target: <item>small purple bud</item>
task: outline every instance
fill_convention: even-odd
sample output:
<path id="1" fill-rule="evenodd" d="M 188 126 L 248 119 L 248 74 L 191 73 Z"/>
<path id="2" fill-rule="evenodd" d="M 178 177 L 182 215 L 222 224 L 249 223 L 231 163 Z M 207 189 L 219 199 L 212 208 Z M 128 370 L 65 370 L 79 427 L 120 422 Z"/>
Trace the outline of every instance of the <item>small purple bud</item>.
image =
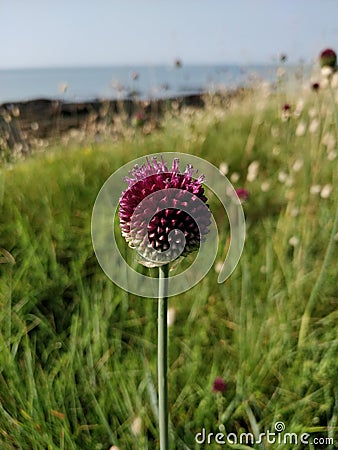
<path id="1" fill-rule="evenodd" d="M 214 381 L 212 390 L 214 393 L 221 392 L 219 393 L 223 393 L 225 392 L 227 388 L 227 384 L 223 378 L 218 376 L 217 376 Z"/>
<path id="2" fill-rule="evenodd" d="M 236 188 L 236 193 L 239 198 L 241 201 L 245 201 L 249 199 L 250 195 L 249 193 L 246 189 L 242 188 L 238 188 L 237 190 Z"/>
<path id="3" fill-rule="evenodd" d="M 324 50 L 320 53 L 319 61 L 321 67 L 328 66 L 332 68 L 335 68 L 337 60 L 337 56 L 334 50 L 328 48 Z"/>

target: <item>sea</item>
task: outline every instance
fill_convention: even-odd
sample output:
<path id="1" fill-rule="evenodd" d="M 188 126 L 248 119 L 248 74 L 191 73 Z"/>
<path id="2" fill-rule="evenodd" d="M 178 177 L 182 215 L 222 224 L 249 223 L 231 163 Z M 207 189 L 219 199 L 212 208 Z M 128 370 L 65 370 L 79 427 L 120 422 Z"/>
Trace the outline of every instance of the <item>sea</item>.
<path id="1" fill-rule="evenodd" d="M 277 65 L 252 65 L 248 66 L 230 65 L 174 65 L 172 66 L 134 66 L 96 67 L 63 67 L 45 68 L 11 69 L 0 70 L 0 104 L 11 102 L 34 100 L 39 98 L 54 99 L 60 99 L 71 102 L 77 102 L 101 99 L 119 99 L 136 98 L 141 99 L 172 98 L 208 92 L 215 92 L 222 89 L 231 90 L 241 86 L 247 86 L 258 80 L 262 80 L 271 83 L 275 82 L 277 77 Z"/>

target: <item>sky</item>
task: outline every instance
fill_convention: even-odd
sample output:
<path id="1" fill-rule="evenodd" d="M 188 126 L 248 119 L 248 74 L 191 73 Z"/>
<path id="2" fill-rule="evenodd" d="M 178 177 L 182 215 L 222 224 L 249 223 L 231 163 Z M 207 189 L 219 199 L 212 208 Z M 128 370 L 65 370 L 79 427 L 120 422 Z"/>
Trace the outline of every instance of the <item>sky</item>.
<path id="1" fill-rule="evenodd" d="M 34 67 L 79 66 L 140 65 L 172 64 L 178 57 L 184 64 L 232 64 L 271 63 L 278 60 L 281 53 L 285 53 L 292 64 L 301 61 L 312 62 L 321 50 L 328 47 L 338 50 L 338 0 L 93 0 L 0 0 L 0 69 Z"/>

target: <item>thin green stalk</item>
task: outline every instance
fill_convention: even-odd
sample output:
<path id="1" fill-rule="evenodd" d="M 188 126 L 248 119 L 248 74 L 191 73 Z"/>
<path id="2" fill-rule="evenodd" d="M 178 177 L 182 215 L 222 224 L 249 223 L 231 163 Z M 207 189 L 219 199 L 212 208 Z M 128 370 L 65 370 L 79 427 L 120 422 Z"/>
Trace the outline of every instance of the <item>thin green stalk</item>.
<path id="1" fill-rule="evenodd" d="M 311 292 L 310 297 L 302 317 L 300 327 L 298 339 L 298 347 L 301 347 L 304 343 L 309 325 L 311 317 L 312 312 L 315 306 L 319 294 L 323 284 L 325 280 L 326 272 L 328 267 L 331 262 L 333 256 L 335 245 L 335 236 L 338 231 L 338 205 L 337 205 L 334 222 L 331 233 L 329 242 L 326 250 L 323 262 L 320 272 L 317 279 Z M 336 125 L 336 134 L 338 138 L 338 117 L 337 110 L 335 106 L 335 101 L 332 89 L 330 85 L 330 90 L 331 98 L 334 110 L 335 121 Z"/>
<path id="2" fill-rule="evenodd" d="M 169 450 L 168 414 L 168 389 L 167 376 L 168 346 L 167 323 L 168 293 L 168 281 L 169 265 L 166 265 L 159 267 L 159 285 L 158 308 L 158 380 L 159 402 L 159 423 L 160 445 L 160 450 Z"/>
<path id="3" fill-rule="evenodd" d="M 333 225 L 329 242 L 326 251 L 321 269 L 317 279 L 311 292 L 310 297 L 302 317 L 301 322 L 299 333 L 298 342 L 298 347 L 301 347 L 304 343 L 306 336 L 312 312 L 316 303 L 319 294 L 323 284 L 325 280 L 326 272 L 328 267 L 331 262 L 334 251 L 335 245 L 335 236 L 337 232 L 338 228 L 338 205 L 337 207 L 335 217 Z"/>

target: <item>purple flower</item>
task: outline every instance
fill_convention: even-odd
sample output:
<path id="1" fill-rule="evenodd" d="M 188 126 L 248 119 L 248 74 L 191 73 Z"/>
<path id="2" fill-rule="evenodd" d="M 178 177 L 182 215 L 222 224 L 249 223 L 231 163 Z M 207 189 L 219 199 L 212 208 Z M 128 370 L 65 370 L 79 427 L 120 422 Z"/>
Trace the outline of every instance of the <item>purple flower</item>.
<path id="1" fill-rule="evenodd" d="M 217 376 L 214 381 L 212 390 L 214 393 L 221 392 L 219 393 L 223 393 L 225 392 L 227 388 L 227 384 L 222 377 Z"/>
<path id="2" fill-rule="evenodd" d="M 136 127 L 140 127 L 144 125 L 146 121 L 146 117 L 144 113 L 141 111 L 137 112 L 136 112 L 132 118 L 132 124 Z"/>
<path id="3" fill-rule="evenodd" d="M 242 201 L 246 201 L 250 196 L 249 192 L 246 189 L 242 188 L 238 188 L 237 190 L 236 188 L 236 193 L 240 200 Z"/>
<path id="4" fill-rule="evenodd" d="M 313 82 L 311 86 L 311 87 L 314 92 L 318 92 L 320 88 L 320 84 L 317 82 Z"/>
<path id="5" fill-rule="evenodd" d="M 328 66 L 332 68 L 335 68 L 337 60 L 337 56 L 334 50 L 328 48 L 324 50 L 320 53 L 319 61 L 321 67 Z"/>
<path id="6" fill-rule="evenodd" d="M 170 171 L 162 159 L 161 163 L 154 157 L 140 167 L 136 165 L 130 173 L 130 177 L 125 177 L 129 187 L 122 194 L 120 201 L 119 217 L 122 234 L 131 247 L 137 249 L 140 255 L 149 262 L 141 262 L 150 267 L 158 266 L 174 259 L 181 255 L 185 256 L 189 253 L 198 249 L 209 230 L 211 214 L 209 209 L 202 184 L 204 177 L 192 178 L 195 173 L 191 165 L 187 165 L 184 173 L 180 173 L 178 166 L 180 160 L 174 159 Z"/>

